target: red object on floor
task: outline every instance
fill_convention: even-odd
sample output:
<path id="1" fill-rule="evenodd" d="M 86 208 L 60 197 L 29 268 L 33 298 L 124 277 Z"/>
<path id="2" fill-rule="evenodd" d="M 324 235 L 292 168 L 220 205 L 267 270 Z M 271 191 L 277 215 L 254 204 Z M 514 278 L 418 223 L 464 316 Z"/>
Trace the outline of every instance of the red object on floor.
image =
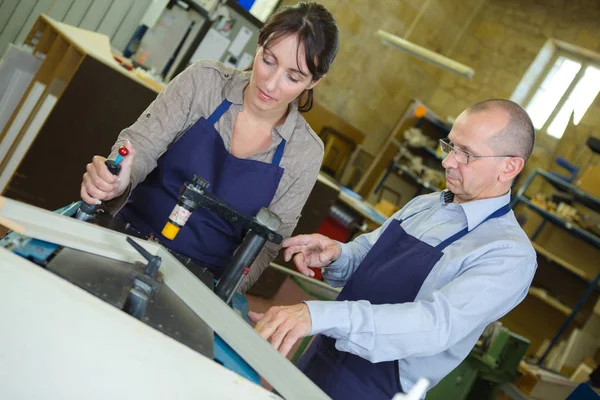
<path id="1" fill-rule="evenodd" d="M 332 239 L 340 242 L 345 243 L 349 241 L 352 235 L 352 231 L 347 227 L 346 227 L 330 216 L 328 216 L 319 227 L 316 232 Z M 322 280 L 322 271 L 319 267 L 314 269 L 312 269 L 315 273 L 314 279 Z"/>

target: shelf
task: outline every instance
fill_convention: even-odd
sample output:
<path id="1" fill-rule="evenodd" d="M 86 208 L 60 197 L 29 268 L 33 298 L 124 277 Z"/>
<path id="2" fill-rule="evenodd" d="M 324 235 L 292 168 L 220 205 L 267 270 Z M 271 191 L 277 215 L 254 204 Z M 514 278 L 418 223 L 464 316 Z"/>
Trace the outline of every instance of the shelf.
<path id="1" fill-rule="evenodd" d="M 440 120 L 439 120 L 432 118 L 426 117 L 422 117 L 417 123 L 415 126 L 419 127 L 423 122 L 424 121 L 428 123 L 442 131 L 442 132 L 446 137 L 450 132 L 453 126 L 449 126 Z"/>
<path id="2" fill-rule="evenodd" d="M 558 300 L 549 295 L 544 290 L 532 286 L 529 288 L 528 293 L 554 308 L 562 313 L 567 316 L 568 316 L 572 313 L 572 309 L 567 306 Z"/>
<path id="3" fill-rule="evenodd" d="M 579 227 L 572 223 L 563 220 L 557 216 L 547 211 L 536 205 L 527 198 L 522 196 L 516 198 L 516 201 L 525 203 L 529 208 L 537 212 L 541 215 L 546 219 L 550 221 L 554 224 L 560 227 L 573 233 L 583 239 L 590 244 L 596 247 L 600 247 L 600 238 L 597 236 Z"/>
<path id="4" fill-rule="evenodd" d="M 403 165 L 397 165 L 396 168 L 398 171 L 402 172 L 402 174 L 407 176 L 421 186 L 431 191 L 435 192 L 440 190 L 440 189 L 424 181 L 413 172 L 407 167 Z"/>
<path id="5" fill-rule="evenodd" d="M 551 174 L 546 171 L 540 169 L 536 169 L 535 172 L 551 183 L 556 187 L 564 190 L 571 193 L 575 196 L 575 200 L 579 202 L 589 208 L 597 212 L 600 212 L 600 199 L 578 188 Z"/>
<path id="6" fill-rule="evenodd" d="M 554 176 L 546 171 L 536 168 L 527 178 L 512 200 L 510 207 L 514 209 L 520 201 L 529 208 L 543 217 L 543 221 L 539 225 L 532 237 L 533 241 L 541 231 L 546 221 L 548 221 L 596 248 L 600 248 L 600 237 L 572 223 L 567 221 L 535 204 L 524 194 L 538 174 L 558 190 L 568 192 L 572 200 L 594 211 L 600 211 L 600 199 L 587 193 L 558 177 Z M 552 339 L 537 363 L 542 365 L 563 334 L 568 330 L 570 324 L 574 322 L 582 322 L 586 319 L 579 314 L 586 301 L 594 291 L 598 289 L 598 280 L 600 276 L 588 277 L 587 273 L 533 243 L 536 252 L 588 282 L 586 290 L 582 293 L 573 310 L 540 288 L 531 287 L 528 293 L 568 316 Z"/>
<path id="7" fill-rule="evenodd" d="M 549 252 L 545 249 L 536 243 L 532 242 L 533 247 L 538 254 L 543 256 L 549 260 L 557 264 L 563 268 L 571 272 L 581 278 L 587 282 L 591 282 L 591 278 L 583 271 L 569 263 L 565 260 Z"/>
<path id="8" fill-rule="evenodd" d="M 425 146 L 421 146 L 420 149 L 421 149 L 438 160 L 440 161 L 444 160 L 445 157 L 444 156 L 440 156 L 435 150 L 430 148 L 430 147 Z"/>

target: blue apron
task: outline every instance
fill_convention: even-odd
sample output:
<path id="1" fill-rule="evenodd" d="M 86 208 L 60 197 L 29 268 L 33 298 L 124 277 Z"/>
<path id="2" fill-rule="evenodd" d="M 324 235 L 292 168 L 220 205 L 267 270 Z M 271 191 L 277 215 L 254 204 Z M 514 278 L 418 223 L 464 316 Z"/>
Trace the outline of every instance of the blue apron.
<path id="1" fill-rule="evenodd" d="M 401 226 L 402 221 L 395 220 L 391 222 L 381 236 L 367 254 L 351 278 L 337 297 L 338 301 L 349 301 L 366 300 L 375 305 L 384 304 L 396 304 L 414 301 L 423 283 L 435 265 L 441 258 L 446 247 L 468 233 L 468 227 L 434 247 L 408 234 Z M 396 394 L 403 391 L 399 381 L 398 361 L 392 361 L 374 363 L 348 352 L 338 351 L 335 347 L 335 340 L 322 335 L 318 335 L 297 365 L 310 379 L 334 400 L 364 400 L 389 400 Z M 486 218 L 483 222 L 504 215 L 510 211 L 509 205 L 505 205 Z M 415 213 L 405 219 L 411 218 Z"/>
<path id="2" fill-rule="evenodd" d="M 285 139 L 281 141 L 270 164 L 254 160 L 238 158 L 229 153 L 214 125 L 229 108 L 231 103 L 225 99 L 208 118 L 201 117 L 194 125 L 161 156 L 155 169 L 133 191 L 128 202 L 120 212 L 120 216 L 143 234 L 154 235 L 171 250 L 192 259 L 196 263 L 209 269 L 219 279 L 237 247 L 242 241 L 244 232 L 241 227 L 224 220 L 208 210 L 197 208 L 190 216 L 187 223 L 172 242 L 160 234 L 173 208 L 177 203 L 180 190 L 185 181 L 191 180 L 194 174 L 206 179 L 210 184 L 209 191 L 240 211 L 249 215 L 255 215 L 261 207 L 268 207 L 273 199 L 284 171 L 279 165 L 285 148 Z"/>

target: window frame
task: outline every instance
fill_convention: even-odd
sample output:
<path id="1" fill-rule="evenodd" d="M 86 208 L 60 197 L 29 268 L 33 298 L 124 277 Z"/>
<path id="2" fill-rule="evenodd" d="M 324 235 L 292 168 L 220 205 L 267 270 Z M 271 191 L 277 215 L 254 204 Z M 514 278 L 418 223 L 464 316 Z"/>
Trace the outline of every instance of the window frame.
<path id="1" fill-rule="evenodd" d="M 532 64 L 529 71 L 524 75 L 519 85 L 513 94 L 512 99 L 518 102 L 526 109 L 548 75 L 557 60 L 561 57 L 580 63 L 581 67 L 573 79 L 542 127 L 536 130 L 556 140 L 560 140 L 560 138 L 550 135 L 547 130 L 566 103 L 577 85 L 584 75 L 587 67 L 591 66 L 600 69 L 600 55 L 590 50 L 573 45 L 554 39 L 550 39 L 541 50 L 536 59 Z M 543 67 L 533 80 L 526 75 L 530 74 L 532 68 L 540 69 L 540 65 L 534 65 L 540 61 L 544 63 Z M 527 84 L 526 80 L 530 80 L 525 94 L 521 99 L 514 99 L 519 89 L 523 91 L 522 85 Z M 547 53 L 549 50 L 553 52 L 549 58 Z M 546 51 L 546 55 L 542 54 Z"/>

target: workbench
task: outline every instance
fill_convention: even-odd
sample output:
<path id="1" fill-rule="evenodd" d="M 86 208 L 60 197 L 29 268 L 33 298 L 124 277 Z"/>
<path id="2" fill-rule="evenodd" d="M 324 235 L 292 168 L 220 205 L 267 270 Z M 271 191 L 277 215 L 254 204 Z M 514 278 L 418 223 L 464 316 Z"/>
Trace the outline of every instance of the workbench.
<path id="1" fill-rule="evenodd" d="M 343 186 L 339 183 L 323 173 L 319 173 L 318 180 L 326 183 L 339 189 L 338 202 L 350 208 L 354 215 L 364 222 L 361 233 L 371 231 L 383 225 L 388 218 L 377 210 L 369 203 L 363 200 L 361 196 L 349 189 Z"/>

